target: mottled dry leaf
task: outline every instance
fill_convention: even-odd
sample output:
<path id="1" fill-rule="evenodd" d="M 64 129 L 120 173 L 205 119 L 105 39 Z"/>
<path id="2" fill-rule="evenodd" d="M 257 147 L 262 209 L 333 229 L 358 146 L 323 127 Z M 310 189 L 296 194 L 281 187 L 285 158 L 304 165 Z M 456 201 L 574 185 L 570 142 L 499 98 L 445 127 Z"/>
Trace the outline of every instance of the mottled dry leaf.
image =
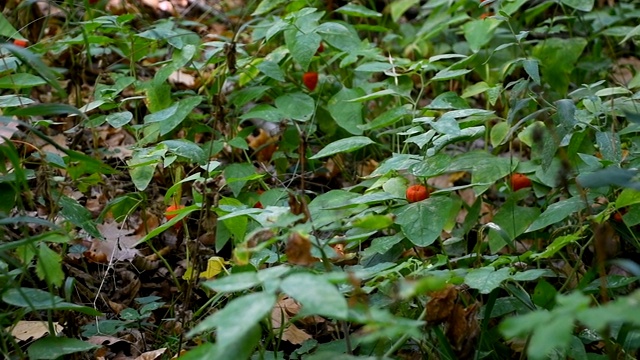
<path id="1" fill-rule="evenodd" d="M 308 238 L 303 236 L 295 231 L 289 236 L 286 247 L 285 252 L 289 263 L 297 265 L 311 265 L 319 260 L 311 255 L 311 243 Z"/>
<path id="2" fill-rule="evenodd" d="M 282 332 L 282 339 L 296 345 L 302 344 L 306 340 L 311 339 L 311 336 L 303 330 L 293 324 L 289 323 L 291 317 L 297 315 L 301 307 L 294 299 L 287 297 L 283 297 L 273 307 L 271 315 L 271 320 L 274 333 L 278 334 L 284 323 L 286 327 Z"/>
<path id="3" fill-rule="evenodd" d="M 50 136 L 50 139 L 54 142 L 61 147 L 65 149 L 68 149 L 66 142 L 67 140 L 65 135 L 61 134 L 57 134 L 57 135 Z M 67 155 L 66 154 L 57 148 L 52 145 L 47 143 L 47 144 L 42 147 L 40 151 L 56 154 L 63 157 Z"/>
<path id="4" fill-rule="evenodd" d="M 155 350 L 146 352 L 134 359 L 136 360 L 154 360 L 159 358 L 166 353 L 167 348 L 162 348 Z"/>
<path id="5" fill-rule="evenodd" d="M 49 334 L 49 328 L 48 323 L 40 321 L 19 321 L 16 326 L 11 329 L 10 327 L 6 328 L 7 331 L 10 331 L 12 336 L 21 341 L 36 340 L 41 338 Z M 65 328 L 56 322 L 54 324 L 54 328 L 57 333 L 61 332 Z"/>
<path id="6" fill-rule="evenodd" d="M 102 224 L 98 224 L 97 227 L 105 239 L 104 241 L 97 239 L 93 239 L 90 250 L 84 253 L 87 258 L 95 262 L 103 263 L 113 261 L 117 261 L 132 260 L 136 255 L 140 255 L 139 251 L 133 247 L 141 237 L 134 234 L 134 230 L 127 230 L 121 229 L 119 224 L 114 222 L 110 222 Z"/>
<path id="7" fill-rule="evenodd" d="M 3 144 L 5 142 L 5 138 L 10 140 L 14 133 L 18 131 L 18 123 L 15 121 L 9 121 L 8 123 L 2 122 L 0 122 L 0 144 Z"/>
<path id="8" fill-rule="evenodd" d="M 459 359 L 469 358 L 472 353 L 475 342 L 480 330 L 479 322 L 477 318 L 477 314 L 480 304 L 477 302 L 465 309 L 461 304 L 456 304 L 448 320 L 446 335 L 451 345 Z"/>
<path id="9" fill-rule="evenodd" d="M 170 75 L 168 79 L 172 84 L 176 85 L 180 85 L 190 89 L 195 86 L 195 78 L 193 75 L 179 71 L 175 71 Z M 166 10 L 163 11 L 172 12 L 170 11 Z M 167 3 L 166 1 L 162 3 Z"/>
<path id="10" fill-rule="evenodd" d="M 430 323 L 435 324 L 439 324 L 445 321 L 452 313 L 457 297 L 457 290 L 453 285 L 449 285 L 442 290 L 430 292 L 429 295 L 431 298 L 426 305 L 427 311 L 426 320 Z"/>

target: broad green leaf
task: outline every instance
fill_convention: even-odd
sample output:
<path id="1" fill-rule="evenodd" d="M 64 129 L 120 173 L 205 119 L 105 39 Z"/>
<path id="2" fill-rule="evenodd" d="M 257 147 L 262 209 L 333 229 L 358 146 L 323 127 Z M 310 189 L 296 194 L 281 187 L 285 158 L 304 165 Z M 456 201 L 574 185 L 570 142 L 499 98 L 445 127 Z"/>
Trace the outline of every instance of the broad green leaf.
<path id="1" fill-rule="evenodd" d="M 425 108 L 435 110 L 448 110 L 465 109 L 469 108 L 468 103 L 454 92 L 445 92 L 439 95 Z"/>
<path id="2" fill-rule="evenodd" d="M 369 214 L 362 217 L 358 217 L 352 221 L 352 226 L 368 230 L 380 230 L 388 227 L 392 225 L 394 221 L 391 217 L 384 215 Z"/>
<path id="3" fill-rule="evenodd" d="M 541 84 L 541 81 L 539 73 L 539 64 L 537 60 L 527 59 L 523 61 L 523 67 L 531 79 L 537 84 Z"/>
<path id="4" fill-rule="evenodd" d="M 8 115 L 23 116 L 39 116 L 62 115 L 77 115 L 86 118 L 85 114 L 75 107 L 65 104 L 48 103 L 46 104 L 37 104 L 24 107 L 10 111 L 4 112 Z"/>
<path id="5" fill-rule="evenodd" d="M 284 118 L 302 121 L 309 121 L 315 112 L 315 100 L 310 96 L 301 92 L 294 93 L 288 93 L 275 99 L 275 105 Z"/>
<path id="6" fill-rule="evenodd" d="M 555 238 L 553 242 L 546 246 L 545 250 L 541 253 L 532 255 L 532 258 L 549 258 L 562 249 L 567 245 L 575 242 L 579 240 L 583 237 L 580 233 L 575 233 Z"/>
<path id="7" fill-rule="evenodd" d="M 247 178 L 251 177 L 256 174 L 255 168 L 252 164 L 248 163 L 235 163 L 226 167 L 223 172 L 228 187 L 232 190 L 233 194 L 237 197 L 240 193 L 245 184 L 249 181 Z"/>
<path id="8" fill-rule="evenodd" d="M 477 52 L 484 46 L 490 42 L 496 29 L 502 22 L 501 20 L 486 18 L 488 19 L 480 19 L 469 21 L 463 26 L 464 36 L 468 43 L 470 48 L 473 52 Z"/>
<path id="9" fill-rule="evenodd" d="M 356 31 L 347 27 L 346 25 L 334 22 L 325 22 L 316 27 L 316 32 L 322 36 L 322 39 L 332 46 L 342 51 L 351 52 L 358 50 L 360 47 L 361 41 Z"/>
<path id="10" fill-rule="evenodd" d="M 359 126 L 362 130 L 373 130 L 390 126 L 403 119 L 410 115 L 411 115 L 411 110 L 406 106 L 398 106 L 400 107 L 395 107 L 383 113 L 370 122 L 366 124 Z"/>
<path id="11" fill-rule="evenodd" d="M 619 163 L 622 159 L 621 139 L 617 133 L 613 133 L 609 130 L 610 131 L 597 131 L 595 135 L 596 135 L 596 142 L 600 151 L 603 160 L 607 160 L 615 163 Z"/>
<path id="12" fill-rule="evenodd" d="M 293 42 L 287 44 L 293 58 L 301 67 L 303 71 L 307 71 L 312 59 L 316 52 L 322 39 L 317 33 L 312 32 L 305 34 L 299 33 L 293 38 Z"/>
<path id="13" fill-rule="evenodd" d="M 277 300 L 276 295 L 262 292 L 242 296 L 231 301 L 223 308 L 203 320 L 187 333 L 187 337 L 192 337 L 203 332 L 217 329 L 217 339 L 216 344 L 222 347 L 234 344 L 248 335 L 252 333 L 252 328 L 263 320 L 271 311 Z"/>
<path id="14" fill-rule="evenodd" d="M 244 272 L 240 273 L 231 274 L 222 278 L 204 282 L 202 285 L 216 292 L 235 292 L 249 289 L 261 283 L 256 272 Z"/>
<path id="15" fill-rule="evenodd" d="M 542 67 L 542 77 L 555 91 L 561 95 L 565 94 L 568 88 L 570 79 L 570 73 L 574 70 L 574 66 L 587 44 L 587 40 L 583 38 L 571 38 L 567 39 L 555 38 L 551 38 L 543 41 L 535 46 L 532 51 L 534 56 L 539 60 Z"/>
<path id="16" fill-rule="evenodd" d="M 178 49 L 174 50 L 173 56 L 171 62 L 159 69 L 154 76 L 153 83 L 155 85 L 159 85 L 165 82 L 169 77 L 173 73 L 179 70 L 189 63 L 193 58 L 196 53 L 196 47 L 192 45 L 185 45 L 182 49 Z M 174 36 L 175 34 L 171 35 Z"/>
<path id="17" fill-rule="evenodd" d="M 272 78 L 278 81 L 285 82 L 285 76 L 284 72 L 277 63 L 273 61 L 265 60 L 260 63 L 256 66 L 261 72 L 267 76 Z M 267 87 L 262 86 L 266 89 Z M 253 88 L 248 88 L 251 89 Z"/>
<path id="18" fill-rule="evenodd" d="M 206 156 L 203 149 L 199 146 L 191 141 L 184 139 L 179 139 L 177 140 L 167 140 L 162 142 L 162 144 L 166 145 L 170 152 L 188 159 L 192 162 L 199 164 L 205 164 Z"/>
<path id="19" fill-rule="evenodd" d="M 580 197 L 573 197 L 568 199 L 562 200 L 549 206 L 526 230 L 526 232 L 530 232 L 538 230 L 559 222 L 571 215 L 585 208 L 585 203 Z"/>
<path id="20" fill-rule="evenodd" d="M 75 199 L 63 195 L 60 196 L 58 205 L 61 207 L 60 214 L 66 219 L 74 225 L 81 228 L 87 232 L 88 234 L 97 239 L 103 239 L 102 235 L 97 228 L 92 215 L 86 208 L 78 203 Z"/>
<path id="21" fill-rule="evenodd" d="M 563 314 L 559 314 L 551 319 L 544 328 L 539 328 L 534 331 L 531 337 L 527 352 L 528 358 L 534 360 L 539 360 L 548 359 L 548 355 L 555 349 L 565 349 L 570 343 L 574 327 L 574 319 L 569 315 Z"/>
<path id="22" fill-rule="evenodd" d="M 419 0 L 398 0 L 390 3 L 390 10 L 393 22 L 397 23 L 401 16 L 410 8 L 415 5 L 419 3 Z"/>
<path id="23" fill-rule="evenodd" d="M 493 147 L 496 147 L 503 144 L 510 129 L 509 125 L 505 122 L 499 122 L 492 127 L 490 137 L 491 143 Z"/>
<path id="24" fill-rule="evenodd" d="M 36 273 L 39 279 L 44 280 L 49 284 L 60 287 L 65 279 L 65 275 L 62 269 L 62 257 L 56 252 L 49 248 L 48 243 L 43 242 L 38 245 L 38 250 L 36 268 Z"/>
<path id="25" fill-rule="evenodd" d="M 23 73 L 16 74 L 6 75 L 0 77 L 0 88 L 5 89 L 18 89 L 29 88 L 46 84 L 46 81 L 40 77 L 31 74 Z"/>
<path id="26" fill-rule="evenodd" d="M 24 97 L 17 95 L 4 95 L 0 96 L 0 108 L 11 107 L 15 107 L 29 105 L 34 103 L 34 100 L 30 99 L 31 98 Z"/>
<path id="27" fill-rule="evenodd" d="M 32 311 L 51 310 L 68 310 L 77 311 L 92 316 L 99 316 L 103 314 L 93 308 L 78 305 L 66 302 L 61 298 L 46 291 L 32 288 L 10 288 L 2 294 L 2 300 L 6 303 L 11 305 L 28 309 Z"/>
<path id="28" fill-rule="evenodd" d="M 614 185 L 631 189 L 640 190 L 640 181 L 637 180 L 638 172 L 639 171 L 633 170 L 622 169 L 616 166 L 611 166 L 592 173 L 579 175 L 577 180 L 581 186 L 588 188 L 595 188 Z"/>
<path id="29" fill-rule="evenodd" d="M 258 5 L 256 9 L 252 14 L 252 16 L 255 16 L 264 14 L 269 12 L 277 7 L 286 3 L 287 3 L 287 0 L 262 0 Z"/>
<path id="30" fill-rule="evenodd" d="M 471 69 L 459 69 L 453 70 L 448 68 L 440 71 L 434 75 L 431 79 L 433 81 L 439 81 L 450 80 L 459 77 L 468 73 L 472 71 Z"/>
<path id="31" fill-rule="evenodd" d="M 494 223 L 499 225 L 500 228 L 507 233 L 510 239 L 509 243 L 505 243 L 505 239 L 501 236 L 496 231 L 490 230 L 488 235 L 490 251 L 494 255 L 506 245 L 511 245 L 514 239 L 525 231 L 530 224 L 534 222 L 540 213 L 538 208 L 516 206 L 514 201 L 509 201 L 502 205 L 502 206 L 495 215 L 493 221 Z"/>
<path id="32" fill-rule="evenodd" d="M 471 270 L 465 277 L 464 282 L 470 287 L 478 290 L 483 294 L 488 294 L 493 290 L 499 287 L 503 281 L 510 278 L 510 269 L 506 267 L 496 271 L 494 267 L 489 266 Z"/>
<path id="33" fill-rule="evenodd" d="M 336 12 L 355 17 L 376 18 L 382 17 L 382 14 L 378 12 L 357 4 L 350 3 L 335 10 Z"/>
<path id="34" fill-rule="evenodd" d="M 355 136 L 346 138 L 335 141 L 331 143 L 326 146 L 315 155 L 309 158 L 312 159 L 316 159 L 333 155 L 340 153 L 343 153 L 355 151 L 370 144 L 374 144 L 374 141 L 367 137 L 363 136 Z"/>
<path id="35" fill-rule="evenodd" d="M 623 207 L 640 203 L 640 191 L 632 189 L 624 189 L 618 196 L 615 203 L 616 208 L 618 209 Z"/>
<path id="36" fill-rule="evenodd" d="M 561 4 L 562 3 L 572 8 L 585 12 L 589 12 L 593 9 L 595 1 L 596 0 L 561 0 Z"/>
<path id="37" fill-rule="evenodd" d="M 316 314 L 336 319 L 345 319 L 348 314 L 348 306 L 345 297 L 340 293 L 336 287 L 321 276 L 308 273 L 297 273 L 289 276 L 284 279 L 280 285 L 282 291 L 301 303 L 303 307 L 301 313 L 308 315 Z"/>
<path id="38" fill-rule="evenodd" d="M 439 237 L 443 229 L 449 220 L 451 215 L 451 210 L 456 206 L 460 206 L 459 202 L 444 196 L 433 196 L 426 200 L 406 205 L 400 208 L 396 212 L 396 222 L 400 225 L 403 232 L 412 243 L 417 246 L 429 246 Z"/>
<path id="39" fill-rule="evenodd" d="M 64 337 L 50 336 L 37 340 L 27 348 L 27 353 L 29 354 L 29 358 L 34 360 L 45 359 L 53 359 L 79 352 L 83 352 L 93 350 L 99 348 L 100 346 L 76 339 Z"/>
<path id="40" fill-rule="evenodd" d="M 15 56 L 34 70 L 51 86 L 59 93 L 62 98 L 66 98 L 67 94 L 66 93 L 58 81 L 55 73 L 38 57 L 28 50 L 11 44 L 0 44 L 0 50 L 5 49 L 11 52 Z M 1 84 L 4 78 L 13 76 L 15 75 L 11 75 L 0 78 L 0 82 Z M 30 75 L 28 74 L 15 74 L 18 75 Z M 40 79 L 38 76 L 34 78 Z M 14 88 L 12 86 L 8 88 Z"/>
<path id="41" fill-rule="evenodd" d="M 115 128 L 119 128 L 127 124 L 133 119 L 133 115 L 132 113 L 128 111 L 123 111 L 125 112 L 110 113 L 112 114 L 107 115 L 106 120 L 109 124 Z"/>
<path id="42" fill-rule="evenodd" d="M 165 135 L 178 126 L 188 115 L 192 113 L 194 108 L 202 102 L 203 98 L 200 96 L 190 96 L 175 103 L 170 107 L 148 115 L 144 119 L 145 124 L 160 123 L 160 135 Z"/>
<path id="43" fill-rule="evenodd" d="M 360 135 L 364 132 L 359 128 L 363 122 L 362 110 L 363 106 L 361 102 L 352 102 L 364 93 L 360 90 L 343 87 L 340 91 L 335 94 L 328 102 L 327 107 L 331 116 L 338 125 L 353 135 Z"/>
<path id="44" fill-rule="evenodd" d="M 153 177 L 156 167 L 165 155 L 168 148 L 162 146 L 159 148 L 145 148 L 134 151 L 131 159 L 126 162 L 129 167 L 129 171 L 132 181 L 138 190 L 142 191 L 146 189 Z"/>
<path id="45" fill-rule="evenodd" d="M 21 39 L 26 40 L 11 24 L 1 12 L 0 15 L 0 36 L 2 36 L 8 38 L 17 39 Z"/>

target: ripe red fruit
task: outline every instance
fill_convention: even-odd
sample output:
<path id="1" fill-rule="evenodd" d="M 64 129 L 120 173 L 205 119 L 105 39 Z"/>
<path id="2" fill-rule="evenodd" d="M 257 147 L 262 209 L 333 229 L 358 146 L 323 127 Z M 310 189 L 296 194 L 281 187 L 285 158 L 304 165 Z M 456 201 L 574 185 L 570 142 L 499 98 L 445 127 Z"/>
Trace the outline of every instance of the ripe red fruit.
<path id="1" fill-rule="evenodd" d="M 324 50 L 324 46 L 322 42 L 321 42 L 317 50 L 317 53 L 322 53 Z"/>
<path id="2" fill-rule="evenodd" d="M 303 74 L 302 80 L 304 84 L 310 91 L 314 91 L 317 85 L 318 81 L 318 73 L 316 72 L 307 72 Z"/>
<path id="3" fill-rule="evenodd" d="M 511 177 L 511 186 L 513 191 L 517 191 L 524 188 L 533 186 L 531 181 L 526 175 L 517 173 L 513 173 Z"/>
<path id="4" fill-rule="evenodd" d="M 14 45 L 24 48 L 26 48 L 28 44 L 28 40 L 20 39 L 14 39 Z"/>
<path id="5" fill-rule="evenodd" d="M 177 205 L 173 204 L 175 205 L 171 205 L 166 209 L 165 213 L 165 217 L 167 221 L 171 220 L 177 216 L 177 214 L 170 212 L 176 212 L 176 211 L 185 207 L 184 205 Z M 181 228 L 183 223 L 179 222 L 174 225 L 174 227 L 176 230 Z"/>
<path id="6" fill-rule="evenodd" d="M 427 199 L 430 195 L 430 191 L 423 185 L 413 185 L 409 187 L 408 187 L 406 191 L 406 197 L 410 204 L 411 203 L 412 203 L 420 201 Z"/>

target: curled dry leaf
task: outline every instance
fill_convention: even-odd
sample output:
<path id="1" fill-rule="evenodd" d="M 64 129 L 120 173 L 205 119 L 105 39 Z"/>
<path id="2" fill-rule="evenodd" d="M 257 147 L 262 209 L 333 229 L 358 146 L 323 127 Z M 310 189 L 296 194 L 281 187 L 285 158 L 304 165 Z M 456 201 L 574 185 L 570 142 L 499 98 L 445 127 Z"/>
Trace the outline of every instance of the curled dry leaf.
<path id="1" fill-rule="evenodd" d="M 47 323 L 40 321 L 19 321 L 14 328 L 9 327 L 5 329 L 10 332 L 12 336 L 21 341 L 31 341 L 39 339 L 49 334 L 49 327 Z M 65 328 L 56 322 L 54 324 L 54 330 L 56 331 L 56 335 Z"/>
<path id="2" fill-rule="evenodd" d="M 297 265 L 301 265 L 305 266 L 310 265 L 318 261 L 319 260 L 311 255 L 311 243 L 309 239 L 296 232 L 292 232 L 287 241 L 285 252 L 289 263 Z"/>
<path id="3" fill-rule="evenodd" d="M 426 320 L 430 323 L 435 324 L 439 324 L 447 320 L 453 312 L 455 303 L 457 298 L 457 290 L 453 285 L 449 285 L 441 290 L 430 292 L 429 294 L 431 298 L 426 305 L 427 311 Z"/>
<path id="4" fill-rule="evenodd" d="M 271 321 L 274 333 L 279 334 L 284 323 L 286 327 L 282 332 L 282 339 L 296 345 L 300 345 L 305 341 L 312 338 L 310 335 L 290 322 L 290 318 L 298 314 L 301 308 L 301 307 L 294 299 L 287 297 L 282 297 L 274 306 L 271 313 Z"/>

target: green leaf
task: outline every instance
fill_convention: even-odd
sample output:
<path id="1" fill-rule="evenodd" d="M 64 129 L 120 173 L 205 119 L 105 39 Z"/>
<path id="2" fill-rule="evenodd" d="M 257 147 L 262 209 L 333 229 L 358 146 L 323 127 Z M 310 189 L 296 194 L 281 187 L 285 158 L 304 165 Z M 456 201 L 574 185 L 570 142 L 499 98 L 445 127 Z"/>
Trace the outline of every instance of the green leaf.
<path id="1" fill-rule="evenodd" d="M 62 356 L 80 352 L 88 351 L 99 348 L 100 346 L 76 339 L 64 337 L 50 336 L 45 337 L 36 341 L 28 347 L 27 351 L 29 358 L 34 360 L 45 359 L 54 359 Z"/>
<path id="2" fill-rule="evenodd" d="M 433 81 L 439 81 L 450 80 L 464 75 L 472 71 L 471 69 L 459 69 L 453 70 L 448 68 L 440 71 L 434 75 L 431 79 Z"/>
<path id="3" fill-rule="evenodd" d="M 256 9 L 252 14 L 252 16 L 262 15 L 263 14 L 267 13 L 279 6 L 284 4 L 288 2 L 287 0 L 262 0 L 258 5 Z"/>
<path id="4" fill-rule="evenodd" d="M 382 14 L 376 11 L 367 8 L 361 5 L 350 3 L 335 10 L 336 12 L 355 17 L 372 18 L 377 18 L 382 17 Z"/>
<path id="5" fill-rule="evenodd" d="M 40 77 L 31 74 L 23 73 L 16 74 L 6 75 L 0 77 L 0 88 L 5 89 L 18 89 L 29 88 L 46 84 L 46 81 Z"/>
<path id="6" fill-rule="evenodd" d="M 275 103 L 276 107 L 285 118 L 302 121 L 309 121 L 315 112 L 315 103 L 312 97 L 302 92 L 297 92 L 295 93 L 288 93 L 277 98 L 276 97 Z"/>
<path id="7" fill-rule="evenodd" d="M 539 64 L 537 60 L 527 59 L 523 61 L 523 67 L 531 79 L 537 84 L 541 84 L 541 81 L 539 73 Z"/>
<path id="8" fill-rule="evenodd" d="M 285 82 L 285 76 L 284 72 L 276 62 L 267 60 L 265 60 L 256 66 L 261 72 L 267 76 L 272 78 L 278 81 Z M 262 88 L 267 88 L 266 86 Z"/>
<path id="9" fill-rule="evenodd" d="M 228 293 L 246 290 L 256 286 L 261 283 L 257 273 L 253 272 L 244 272 L 242 273 L 237 273 L 231 274 L 222 278 L 204 282 L 202 285 L 214 291 Z"/>
<path id="10" fill-rule="evenodd" d="M 506 139 L 508 133 L 510 129 L 509 125 L 505 122 L 500 122 L 496 124 L 491 128 L 490 138 L 492 146 L 496 147 L 503 144 Z"/>
<path id="11" fill-rule="evenodd" d="M 325 22 L 316 27 L 316 32 L 322 36 L 322 39 L 332 46 L 342 51 L 349 52 L 357 51 L 360 47 L 361 41 L 356 31 L 346 26 L 346 25 L 334 22 Z"/>
<path id="12" fill-rule="evenodd" d="M 140 149 L 134 152 L 131 159 L 127 161 L 129 168 L 129 170 L 132 181 L 138 190 L 142 191 L 146 189 L 153 177 L 156 167 L 164 156 L 167 150 L 164 146 L 160 149 L 156 148 L 148 148 Z"/>
<path id="13" fill-rule="evenodd" d="M 11 52 L 15 56 L 34 70 L 51 86 L 57 91 L 62 98 L 66 98 L 67 94 L 58 82 L 57 77 L 51 69 L 38 57 L 28 50 L 11 44 L 0 44 L 0 50 L 5 49 Z M 4 78 L 14 76 L 10 75 L 0 78 L 0 82 L 1 84 Z M 18 75 L 29 75 L 27 74 L 15 74 Z M 13 86 L 9 87 L 13 89 Z M 39 79 L 39 77 L 34 77 Z"/>
<path id="14" fill-rule="evenodd" d="M 363 95 L 362 90 L 351 89 L 344 87 L 328 101 L 327 107 L 331 116 L 338 125 L 353 135 L 361 135 L 363 132 L 360 126 L 363 122 L 362 111 L 363 107 L 362 103 L 351 101 Z"/>
<path id="15" fill-rule="evenodd" d="M 478 52 L 481 48 L 490 42 L 496 29 L 502 22 L 501 20 L 488 18 L 486 19 L 478 19 L 467 22 L 463 27 L 464 35 L 465 39 L 466 39 L 470 49 L 474 52 Z"/>
<path id="16" fill-rule="evenodd" d="M 631 189 L 640 190 L 640 181 L 636 180 L 639 171 L 633 170 L 622 169 L 616 166 L 611 166 L 592 173 L 579 175 L 577 180 L 581 186 L 588 188 L 595 188 L 614 185 Z"/>
<path id="17" fill-rule="evenodd" d="M 363 130 L 373 130 L 383 128 L 392 125 L 406 117 L 411 115 L 411 111 L 408 107 L 404 106 L 400 106 L 398 107 L 394 107 L 387 111 L 383 113 L 370 122 L 359 127 Z"/>
<path id="18" fill-rule="evenodd" d="M 561 4 L 562 3 L 572 8 L 585 12 L 589 12 L 593 9 L 595 1 L 596 0 L 561 0 Z"/>
<path id="19" fill-rule="evenodd" d="M 489 241 L 489 246 L 492 254 L 496 253 L 506 245 L 510 245 L 515 238 L 524 232 L 531 223 L 533 223 L 540 213 L 538 208 L 516 206 L 514 201 L 507 201 L 495 215 L 493 221 L 496 224 L 509 236 L 509 242 L 505 244 L 505 240 L 497 231 L 490 230 L 488 235 Z"/>
<path id="20" fill-rule="evenodd" d="M 459 202 L 448 197 L 440 196 L 432 196 L 429 199 L 404 206 L 398 209 L 396 213 L 396 222 L 400 225 L 403 232 L 412 243 L 417 246 L 429 246 L 438 238 L 450 218 L 451 210 L 460 205 Z"/>
<path id="21" fill-rule="evenodd" d="M 415 5 L 419 3 L 419 0 L 400 0 L 391 2 L 390 6 L 390 10 L 393 22 L 397 23 L 401 16 L 410 8 Z"/>
<path id="22" fill-rule="evenodd" d="M 526 232 L 530 232 L 538 230 L 559 222 L 571 215 L 585 208 L 585 203 L 580 197 L 573 197 L 568 199 L 562 200 L 549 206 L 526 230 Z"/>
<path id="23" fill-rule="evenodd" d="M 103 239 L 102 235 L 97 228 L 93 220 L 91 213 L 83 206 L 78 203 L 75 199 L 62 195 L 59 199 L 59 204 L 61 208 L 60 214 L 74 225 L 80 227 L 93 237 L 99 239 Z"/>
<path id="24" fill-rule="evenodd" d="M 170 152 L 175 154 L 186 158 L 198 164 L 202 165 L 205 163 L 206 157 L 203 149 L 199 146 L 191 141 L 184 139 L 180 139 L 176 140 L 167 140 L 162 142 L 162 144 L 166 145 Z"/>
<path id="25" fill-rule="evenodd" d="M 369 214 L 364 216 L 354 219 L 352 223 L 353 226 L 367 230 L 380 230 L 388 227 L 393 224 L 393 220 L 391 217 L 384 215 Z"/>
<path id="26" fill-rule="evenodd" d="M 240 193 L 245 184 L 248 182 L 247 178 L 251 177 L 256 174 L 255 168 L 252 164 L 248 163 L 235 163 L 226 167 L 223 172 L 228 187 L 232 190 L 233 194 L 237 197 Z"/>
<path id="27" fill-rule="evenodd" d="M 36 267 L 36 273 L 39 279 L 44 280 L 49 284 L 59 287 L 62 285 L 65 275 L 62 269 L 62 257 L 48 247 L 47 243 L 43 242 L 38 245 L 38 253 Z"/>
<path id="28" fill-rule="evenodd" d="M 494 267 L 489 266 L 471 270 L 465 277 L 464 282 L 470 287 L 478 290 L 483 294 L 488 294 L 493 290 L 499 287 L 503 281 L 510 278 L 510 268 L 502 268 L 496 271 Z"/>
<path id="29" fill-rule="evenodd" d="M 561 95 L 564 95 L 567 91 L 569 84 L 571 72 L 574 70 L 574 66 L 587 44 L 587 40 L 582 38 L 571 38 L 567 39 L 555 38 L 551 38 L 543 41 L 535 46 L 532 51 L 533 56 L 537 58 L 542 66 L 542 76 L 545 81 L 550 84 L 553 89 Z"/>
<path id="30" fill-rule="evenodd" d="M 580 233 L 571 234 L 555 238 L 553 242 L 546 246 L 545 250 L 541 253 L 532 255 L 532 258 L 547 258 L 551 257 L 556 253 L 561 250 L 567 245 L 575 242 L 579 240 L 583 237 Z"/>
<path id="31" fill-rule="evenodd" d="M 21 39 L 25 40 L 25 38 L 21 36 L 21 35 L 11 24 L 1 12 L 0 15 L 0 36 L 7 37 L 5 38 Z"/>
<path id="32" fill-rule="evenodd" d="M 132 113 L 128 111 L 123 111 L 125 112 L 110 113 L 112 114 L 107 115 L 106 120 L 109 124 L 115 128 L 119 128 L 127 124 L 133 119 L 133 115 Z"/>
<path id="33" fill-rule="evenodd" d="M 160 135 L 165 135 L 181 124 L 186 117 L 193 112 L 193 109 L 202 102 L 203 98 L 200 96 L 190 96 L 175 103 L 170 107 L 148 115 L 144 119 L 145 124 L 160 123 Z"/>
<path id="34" fill-rule="evenodd" d="M 632 189 L 624 189 L 618 196 L 615 203 L 616 208 L 618 209 L 623 207 L 640 203 L 640 191 Z"/>
<path id="35" fill-rule="evenodd" d="M 548 355 L 555 349 L 565 349 L 570 343 L 574 327 L 574 320 L 570 315 L 558 314 L 549 321 L 544 328 L 539 328 L 534 331 L 527 349 L 528 358 L 534 360 L 538 360 L 548 359 Z"/>
<path id="36" fill-rule="evenodd" d="M 49 310 L 68 310 L 77 311 L 92 316 L 101 316 L 102 314 L 98 311 L 92 308 L 65 302 L 62 298 L 42 290 L 30 288 L 11 288 L 3 293 L 2 298 L 3 301 L 8 304 L 28 309 L 32 311 Z"/>
<path id="37" fill-rule="evenodd" d="M 322 39 L 317 33 L 312 32 L 305 34 L 299 33 L 293 38 L 293 42 L 287 44 L 293 58 L 301 67 L 303 71 L 307 71 L 312 59 L 318 48 Z"/>
<path id="38" fill-rule="evenodd" d="M 223 308 L 203 320 L 187 333 L 187 337 L 192 337 L 203 332 L 217 329 L 217 339 L 216 344 L 223 347 L 234 343 L 251 333 L 251 328 L 261 322 L 271 311 L 277 300 L 276 295 L 263 292 L 259 292 L 242 296 L 231 301 Z"/>
<path id="39" fill-rule="evenodd" d="M 353 152 L 375 142 L 368 137 L 362 136 L 354 136 L 352 137 L 346 138 L 335 141 L 331 143 L 326 146 L 315 155 L 308 159 L 316 159 L 333 155 L 340 153 Z"/>
<path id="40" fill-rule="evenodd" d="M 280 286 L 283 292 L 300 302 L 303 306 L 301 314 L 310 315 L 315 314 L 330 317 L 336 319 L 346 319 L 348 314 L 348 306 L 345 297 L 340 293 L 336 287 L 321 276 L 308 273 L 297 273 L 289 276 L 284 279 Z"/>

